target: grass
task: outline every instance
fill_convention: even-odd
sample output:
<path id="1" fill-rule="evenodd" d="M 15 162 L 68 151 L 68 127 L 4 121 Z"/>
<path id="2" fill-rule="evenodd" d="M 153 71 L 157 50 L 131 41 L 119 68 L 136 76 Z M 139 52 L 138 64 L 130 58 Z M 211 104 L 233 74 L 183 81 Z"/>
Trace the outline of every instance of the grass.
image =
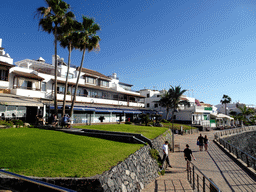
<path id="1" fill-rule="evenodd" d="M 132 133 L 141 134 L 150 139 L 153 139 L 165 132 L 165 131 L 169 129 L 166 127 L 155 127 L 143 126 L 139 126 L 127 124 L 106 124 L 102 125 L 98 125 L 82 126 L 74 126 L 75 128 L 88 129 L 102 130 L 106 131 L 121 132 L 127 132 Z"/>
<path id="2" fill-rule="evenodd" d="M 9 171 L 29 176 L 50 177 L 87 177 L 102 173 L 126 158 L 144 145 L 138 144 L 130 144 L 118 142 L 95 138 L 83 136 L 74 135 L 56 131 L 26 128 L 11 128 L 9 129 L 4 129 L 0 130 L 0 168 L 9 168 Z M 139 128 L 130 129 L 134 131 Z M 148 131 L 144 130 L 143 133 Z"/>
<path id="3" fill-rule="evenodd" d="M 190 130 L 192 128 L 193 129 L 197 129 L 194 127 L 192 127 L 188 125 L 182 124 L 180 124 L 174 123 L 173 126 L 174 129 L 180 130 L 180 127 L 183 126 L 183 130 Z M 164 127 L 170 128 L 168 127 L 172 128 L 172 123 L 161 123 L 165 126 Z"/>

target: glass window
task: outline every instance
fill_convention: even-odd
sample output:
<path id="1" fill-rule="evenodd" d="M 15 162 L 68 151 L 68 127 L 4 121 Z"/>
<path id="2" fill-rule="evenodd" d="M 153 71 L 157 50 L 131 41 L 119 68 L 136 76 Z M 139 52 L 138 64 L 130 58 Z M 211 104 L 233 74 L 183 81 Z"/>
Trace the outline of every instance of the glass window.
<path id="1" fill-rule="evenodd" d="M 90 77 L 86 77 L 86 83 L 95 84 L 96 80 L 95 82 L 95 78 Z"/>
<path id="2" fill-rule="evenodd" d="M 147 103 L 147 107 L 150 107 L 150 103 Z"/>
<path id="3" fill-rule="evenodd" d="M 46 82 L 42 82 L 42 91 L 46 91 Z"/>
<path id="4" fill-rule="evenodd" d="M 110 82 L 106 81 L 101 80 L 101 86 L 109 87 L 109 83 Z"/>
<path id="5" fill-rule="evenodd" d="M 157 108 L 158 108 L 158 104 L 154 104 L 154 107 Z"/>
<path id="6" fill-rule="evenodd" d="M 147 94 L 147 98 L 151 97 L 150 96 L 150 94 Z"/>

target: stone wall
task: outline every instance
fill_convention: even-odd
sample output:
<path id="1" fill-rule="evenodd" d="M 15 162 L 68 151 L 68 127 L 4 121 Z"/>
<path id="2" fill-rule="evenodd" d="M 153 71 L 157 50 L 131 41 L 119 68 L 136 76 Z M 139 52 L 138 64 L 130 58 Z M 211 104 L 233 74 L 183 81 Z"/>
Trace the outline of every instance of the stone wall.
<path id="1" fill-rule="evenodd" d="M 252 131 L 250 132 L 246 132 L 230 136 L 222 138 L 224 139 L 224 140 L 237 147 L 241 150 L 247 153 L 252 156 L 256 157 L 256 141 L 255 143 L 256 137 L 256 131 Z"/>
<path id="2" fill-rule="evenodd" d="M 104 191 L 119 191 L 126 192 L 130 191 L 134 192 L 139 191 L 144 188 L 148 184 L 154 180 L 159 176 L 158 172 L 159 168 L 156 160 L 151 157 L 150 152 L 150 146 L 146 145 L 131 155 L 122 162 L 100 175 L 95 176 L 90 178 L 39 178 L 33 177 L 33 178 L 63 187 L 64 187 L 78 191 L 95 191 L 99 192 Z M 24 187 L 29 191 L 30 186 L 34 190 L 35 185 L 24 181 L 13 178 L 8 177 L 4 177 L 0 175 L 0 185 L 7 186 L 11 186 L 15 189 Z M 152 141 L 153 148 L 157 149 L 161 157 L 163 156 L 162 149 L 161 147 L 166 139 L 171 144 L 171 131 L 169 130 Z"/>

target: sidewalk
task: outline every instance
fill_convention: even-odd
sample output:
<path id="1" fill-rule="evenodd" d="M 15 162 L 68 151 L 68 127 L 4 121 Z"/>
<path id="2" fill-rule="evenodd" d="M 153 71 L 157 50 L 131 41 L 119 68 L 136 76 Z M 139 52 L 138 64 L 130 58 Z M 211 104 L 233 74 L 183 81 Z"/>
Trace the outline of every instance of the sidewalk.
<path id="1" fill-rule="evenodd" d="M 203 136 L 207 135 L 210 141 L 208 151 L 201 151 L 200 153 L 198 146 L 196 145 L 196 141 L 199 134 L 185 135 L 175 135 L 175 144 L 180 142 L 181 152 L 170 153 L 169 156 L 171 164 L 174 168 L 168 168 L 165 175 L 158 178 L 153 182 L 146 186 L 146 188 L 142 190 L 143 192 L 172 191 L 193 191 L 190 186 L 187 180 L 185 171 L 186 163 L 184 159 L 183 150 L 188 143 L 196 159 L 197 160 L 192 162 L 209 178 L 211 178 L 214 182 L 223 192 L 235 191 L 256 191 L 256 178 L 253 179 L 240 167 L 230 158 L 212 141 L 213 137 L 214 131 L 210 132 L 200 132 Z"/>

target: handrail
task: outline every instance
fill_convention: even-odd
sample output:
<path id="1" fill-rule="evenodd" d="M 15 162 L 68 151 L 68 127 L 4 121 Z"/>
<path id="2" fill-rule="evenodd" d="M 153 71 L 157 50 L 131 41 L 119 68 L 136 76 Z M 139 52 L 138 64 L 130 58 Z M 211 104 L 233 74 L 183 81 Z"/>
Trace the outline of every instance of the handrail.
<path id="1" fill-rule="evenodd" d="M 25 176 L 10 172 L 0 169 L 0 173 L 3 174 L 17 178 L 28 182 L 32 183 L 52 189 L 63 192 L 76 192 L 76 191 L 62 187 L 58 186 L 48 183 L 41 181 L 39 181 L 35 179 L 30 178 Z"/>
<path id="2" fill-rule="evenodd" d="M 255 171 L 256 169 L 256 158 L 245 152 L 240 149 L 232 144 L 229 143 L 222 138 L 218 135 L 216 133 L 215 138 L 216 142 L 217 141 L 225 148 L 231 153 L 232 153 L 237 156 L 236 157 L 237 159 L 241 159 L 245 164 L 246 162 L 247 167 L 252 167 Z M 243 155 L 243 153 L 246 157 L 244 160 Z M 239 155 L 238 151 L 239 151 L 241 155 L 240 154 L 240 158 Z M 249 158 L 252 162 L 250 164 Z"/>
<path id="3" fill-rule="evenodd" d="M 187 168 L 187 178 L 190 183 L 192 186 L 192 187 L 194 191 L 197 187 L 197 191 L 200 191 L 200 184 L 199 175 L 197 174 L 196 178 L 195 175 L 195 169 L 203 176 L 202 181 L 203 182 L 201 186 L 202 187 L 202 191 L 205 192 L 207 187 L 211 190 L 212 186 L 215 190 L 213 190 L 217 192 L 221 192 L 221 191 L 217 185 L 209 178 L 197 167 L 191 162 L 187 160 L 187 162 L 189 166 Z M 205 179 L 211 184 L 208 186 L 205 181 Z M 192 167 L 192 172 L 191 169 L 191 165 Z"/>

